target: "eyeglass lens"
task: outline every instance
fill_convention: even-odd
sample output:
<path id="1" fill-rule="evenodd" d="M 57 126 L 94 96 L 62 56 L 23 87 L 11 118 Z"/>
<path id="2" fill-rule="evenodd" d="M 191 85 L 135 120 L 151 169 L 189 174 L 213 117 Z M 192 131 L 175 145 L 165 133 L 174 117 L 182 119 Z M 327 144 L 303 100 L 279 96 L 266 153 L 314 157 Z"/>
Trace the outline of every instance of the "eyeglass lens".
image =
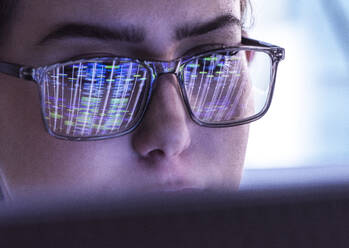
<path id="1" fill-rule="evenodd" d="M 262 111 L 267 99 L 269 91 L 271 76 L 271 61 L 269 56 L 263 52 L 254 52 L 254 61 L 248 62 L 245 55 L 245 51 L 240 51 L 235 54 L 216 54 L 206 57 L 197 59 L 188 64 L 185 68 L 183 81 L 189 104 L 193 114 L 197 120 L 206 123 L 215 124 L 230 123 L 234 121 L 241 121 L 257 114 Z M 251 75 L 255 75 L 252 81 Z M 257 67 L 261 67 L 259 71 Z"/>
<path id="2" fill-rule="evenodd" d="M 147 69 L 142 65 L 134 62 L 128 59 L 121 60 L 115 59 L 116 60 L 98 61 L 90 61 L 82 63 L 74 63 L 58 67 L 48 72 L 48 76 L 42 87 L 44 103 L 44 113 L 47 124 L 51 131 L 57 135 L 75 137 L 105 136 L 125 131 L 134 124 L 140 109 L 145 101 L 146 95 L 146 81 L 149 80 Z"/>
<path id="3" fill-rule="evenodd" d="M 105 59 L 87 60 L 83 62 L 74 62 L 48 68 L 45 78 L 41 84 L 44 117 L 47 126 L 55 135 L 67 137 L 99 137 L 115 135 L 122 133 L 132 128 L 140 119 L 146 102 L 150 85 L 150 71 L 142 64 L 126 58 L 116 59 Z M 248 65 L 244 50 L 237 53 L 215 54 L 199 57 L 186 63 L 183 67 L 180 76 L 183 83 L 183 93 L 188 103 L 192 115 L 201 122 L 212 124 L 230 123 L 240 121 L 259 113 L 264 108 L 270 90 L 271 64 L 269 56 L 262 52 L 255 52 L 254 61 Z"/>

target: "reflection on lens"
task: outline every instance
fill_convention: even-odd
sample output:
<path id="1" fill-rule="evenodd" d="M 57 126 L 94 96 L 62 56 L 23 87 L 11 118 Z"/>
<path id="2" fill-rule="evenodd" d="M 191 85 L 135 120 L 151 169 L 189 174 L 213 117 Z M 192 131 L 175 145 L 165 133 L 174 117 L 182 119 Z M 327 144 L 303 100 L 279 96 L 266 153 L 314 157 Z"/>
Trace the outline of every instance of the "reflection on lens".
<path id="1" fill-rule="evenodd" d="M 137 119 L 140 111 L 138 111 L 145 99 L 146 92 L 145 85 L 148 76 L 147 70 L 140 64 L 125 59 L 121 61 L 117 60 L 90 61 L 82 63 L 73 63 L 60 66 L 48 71 L 48 77 L 42 85 L 42 91 L 44 103 L 44 113 L 47 124 L 50 130 L 57 135 L 72 137 L 94 137 L 110 135 L 123 132 L 131 127 Z"/>
<path id="2" fill-rule="evenodd" d="M 192 112 L 196 119 L 206 123 L 229 123 L 246 119 L 261 112 L 266 103 L 268 97 L 270 81 L 271 62 L 269 56 L 262 52 L 257 52 L 257 57 L 260 53 L 266 60 L 257 62 L 263 64 L 263 73 L 268 75 L 263 78 L 255 78 L 251 81 L 250 74 L 250 68 L 253 63 L 249 65 L 247 63 L 244 50 L 237 53 L 228 52 L 227 54 L 212 54 L 208 56 L 198 58 L 190 62 L 185 66 L 183 80 L 187 98 Z M 262 92 L 262 94 L 257 95 L 254 91 Z M 262 65 L 257 64 L 257 67 Z"/>

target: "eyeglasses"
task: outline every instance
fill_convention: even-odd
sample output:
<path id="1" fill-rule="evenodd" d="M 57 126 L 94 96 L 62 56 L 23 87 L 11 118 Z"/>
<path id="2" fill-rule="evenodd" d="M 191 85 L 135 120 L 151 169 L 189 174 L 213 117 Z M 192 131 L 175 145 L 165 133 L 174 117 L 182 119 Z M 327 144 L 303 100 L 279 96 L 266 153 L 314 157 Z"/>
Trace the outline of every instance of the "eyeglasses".
<path id="1" fill-rule="evenodd" d="M 199 125 L 207 127 L 229 127 L 249 123 L 262 117 L 267 111 L 271 102 L 278 63 L 284 58 L 284 48 L 251 39 L 243 38 L 241 46 L 214 50 L 188 57 L 184 57 L 171 61 L 152 61 L 123 57 L 105 57 L 89 58 L 46 66 L 33 68 L 9 63 L 0 62 L 0 72 L 36 82 L 40 92 L 42 115 L 45 126 L 49 134 L 57 138 L 76 141 L 83 140 L 96 140 L 120 136 L 131 132 L 140 124 L 150 101 L 156 79 L 161 75 L 167 73 L 172 73 L 176 75 L 187 111 L 193 121 Z"/>

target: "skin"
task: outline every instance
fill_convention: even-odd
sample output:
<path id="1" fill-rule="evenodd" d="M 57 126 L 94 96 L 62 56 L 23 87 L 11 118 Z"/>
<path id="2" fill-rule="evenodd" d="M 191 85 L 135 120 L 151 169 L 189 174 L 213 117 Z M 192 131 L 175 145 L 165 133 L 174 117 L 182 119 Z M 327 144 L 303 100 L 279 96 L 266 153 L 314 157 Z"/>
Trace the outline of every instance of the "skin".
<path id="1" fill-rule="evenodd" d="M 177 80 L 173 74 L 166 74 L 158 77 L 150 105 L 140 126 L 133 132 L 122 137 L 98 141 L 76 142 L 59 140 L 48 135 L 43 126 L 40 111 L 40 103 L 36 84 L 5 75 L 0 73 L 0 164 L 3 175 L 8 187 L 9 196 L 16 199 L 30 195 L 46 196 L 56 192 L 78 194 L 95 193 L 126 194 L 159 191 L 177 191 L 189 189 L 212 190 L 233 190 L 238 188 L 242 172 L 248 135 L 248 125 L 226 128 L 211 128 L 201 127 L 192 121 L 186 111 L 181 97 Z M 9 33 L 0 49 L 1 60 L 14 63 L 35 66 L 51 64 L 84 54 L 109 54 L 131 56 L 147 59 L 170 60 L 199 49 L 213 49 L 211 44 L 238 45 L 241 40 L 241 27 L 231 24 L 204 34 L 183 39 L 179 41 L 173 39 L 174 30 L 178 25 L 197 24 L 204 23 L 226 13 L 230 13 L 240 19 L 239 1 L 209 0 L 161 0 L 135 0 L 131 1 L 117 0 L 60 0 L 54 1 L 32 0 L 21 1 Z M 44 37 L 58 24 L 64 22 L 86 22 L 114 28 L 127 24 L 145 28 L 146 39 L 141 43 L 113 40 L 102 40 L 91 38 L 71 38 L 55 40 L 39 45 L 38 42 Z"/>

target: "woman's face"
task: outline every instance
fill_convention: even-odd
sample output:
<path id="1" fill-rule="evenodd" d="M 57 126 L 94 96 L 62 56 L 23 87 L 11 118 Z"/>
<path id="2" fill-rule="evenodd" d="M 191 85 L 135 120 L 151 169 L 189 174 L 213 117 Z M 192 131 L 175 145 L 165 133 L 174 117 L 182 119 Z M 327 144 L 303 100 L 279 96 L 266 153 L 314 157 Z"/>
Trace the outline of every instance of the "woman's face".
<path id="1" fill-rule="evenodd" d="M 165 74 L 158 78 L 152 98 L 141 125 L 133 132 L 124 136 L 107 140 L 78 142 L 60 140 L 50 136 L 45 130 L 41 118 L 39 96 L 36 84 L 0 74 L 0 165 L 8 186 L 10 195 L 15 198 L 33 194 L 43 196 L 56 191 L 75 193 L 100 193 L 123 194 L 159 191 L 177 191 L 189 189 L 236 189 L 240 181 L 243 165 L 248 134 L 248 125 L 228 128 L 209 128 L 199 126 L 191 120 L 184 107 L 176 77 L 172 74 Z M 210 25 L 221 16 L 230 15 L 240 19 L 240 2 L 231 0 L 160 0 L 131 0 L 60 0 L 54 1 L 33 0 L 19 2 L 9 33 L 0 49 L 1 60 L 14 63 L 33 66 L 46 65 L 83 55 L 119 55 L 158 60 L 172 60 L 181 56 L 216 48 L 222 45 L 238 45 L 241 40 L 241 28 L 236 22 L 226 23 L 222 25 Z M 134 34 L 142 35 L 144 39 L 105 39 L 87 33 L 51 35 L 57 27 L 70 24 L 89 25 L 116 30 L 126 27 Z M 199 34 L 191 34 L 181 39 L 173 39 L 178 29 L 191 30 L 208 23 L 206 31 Z"/>

